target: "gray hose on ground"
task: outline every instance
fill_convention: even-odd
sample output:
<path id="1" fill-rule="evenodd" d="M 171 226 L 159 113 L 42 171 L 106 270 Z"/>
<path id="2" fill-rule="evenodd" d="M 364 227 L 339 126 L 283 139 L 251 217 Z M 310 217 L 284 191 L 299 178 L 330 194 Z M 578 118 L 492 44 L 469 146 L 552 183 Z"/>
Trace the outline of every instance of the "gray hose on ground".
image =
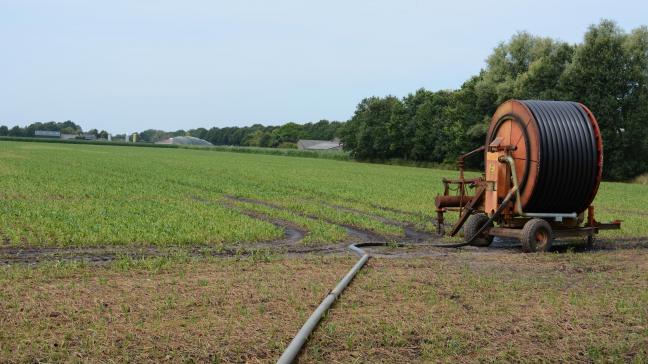
<path id="1" fill-rule="evenodd" d="M 310 335 L 315 329 L 327 311 L 366 263 L 370 256 L 360 247 L 379 246 L 396 246 L 401 247 L 405 245 L 398 244 L 373 242 L 352 244 L 347 247 L 359 256 L 360 258 L 351 269 L 325 298 L 311 315 L 284 351 L 278 360 L 276 364 L 290 364 L 295 360 Z M 492 221 L 500 214 L 502 210 L 506 207 L 513 196 L 514 190 L 511 190 L 495 212 L 477 232 L 470 239 L 463 243 L 455 244 L 424 244 L 428 246 L 450 248 L 455 248 L 468 245 L 487 228 Z"/>
<path id="2" fill-rule="evenodd" d="M 325 298 L 317 308 L 311 315 L 290 343 L 276 363 L 279 364 L 288 364 L 293 362 L 298 355 L 309 336 L 317 326 L 326 312 L 332 305 L 369 259 L 369 255 L 360 247 L 375 246 L 390 246 L 393 244 L 385 243 L 360 243 L 349 245 L 349 249 L 358 255 L 360 258 L 351 269 L 336 286 Z"/>

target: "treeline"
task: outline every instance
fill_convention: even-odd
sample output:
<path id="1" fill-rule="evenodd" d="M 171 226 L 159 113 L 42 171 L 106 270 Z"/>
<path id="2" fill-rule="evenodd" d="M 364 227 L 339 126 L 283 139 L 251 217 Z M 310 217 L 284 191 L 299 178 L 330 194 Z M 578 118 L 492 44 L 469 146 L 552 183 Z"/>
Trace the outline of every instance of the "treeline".
<path id="1" fill-rule="evenodd" d="M 39 122 L 32 123 L 25 127 L 15 126 L 10 128 L 4 125 L 0 126 L 0 136 L 21 137 L 34 137 L 37 130 L 52 131 L 58 131 L 63 134 L 80 135 L 84 132 L 81 126 L 69 120 L 62 122 L 58 122 L 52 121 L 43 123 Z M 99 131 L 92 129 L 86 132 L 89 134 L 106 137 L 108 134 L 105 130 Z"/>
<path id="2" fill-rule="evenodd" d="M 154 143 L 174 136 L 194 136 L 208 141 L 215 145 L 240 146 L 271 147 L 296 148 L 296 142 L 301 139 L 331 140 L 338 136 L 339 131 L 344 123 L 336 121 L 321 120 L 315 123 L 298 124 L 293 122 L 278 126 L 265 126 L 258 124 L 247 127 L 201 128 L 186 130 L 167 131 L 150 129 L 137 133 L 136 141 Z M 72 134 L 76 135 L 89 134 L 95 135 L 100 139 L 107 139 L 109 133 L 104 130 L 93 129 L 86 131 L 79 125 L 71 121 L 59 122 L 52 121 L 47 123 L 36 122 L 25 127 L 15 126 L 11 128 L 0 126 L 0 136 L 17 137 L 34 137 L 36 130 L 58 131 L 64 134 Z M 127 138 L 125 134 L 112 135 L 113 140 L 123 140 Z"/>
<path id="3" fill-rule="evenodd" d="M 588 28 L 582 44 L 570 44 L 553 39 L 534 36 L 527 33 L 518 33 L 508 42 L 500 44 L 488 58 L 486 68 L 463 84 L 459 90 L 434 92 L 421 89 L 401 99 L 392 96 L 366 98 L 359 104 L 354 114 L 341 131 L 341 138 L 345 147 L 355 158 L 381 160 L 393 158 L 442 163 L 453 162 L 460 153 L 469 151 L 484 143 L 488 123 L 497 106 L 508 99 L 539 99 L 579 101 L 588 106 L 596 116 L 602 131 L 604 142 L 604 177 L 615 179 L 626 179 L 648 171 L 648 28 L 640 27 L 627 34 L 612 21 L 603 21 Z"/>
<path id="4" fill-rule="evenodd" d="M 218 128 L 214 127 L 210 129 L 201 128 L 171 132 L 150 129 L 137 134 L 142 141 L 153 142 L 180 135 L 189 135 L 206 140 L 215 145 L 270 147 L 296 148 L 296 142 L 300 139 L 330 140 L 336 137 L 343 123 L 336 121 L 321 120 L 315 123 L 298 124 L 292 122 L 279 126 L 265 126 L 258 124 L 247 127 L 232 127 Z"/>

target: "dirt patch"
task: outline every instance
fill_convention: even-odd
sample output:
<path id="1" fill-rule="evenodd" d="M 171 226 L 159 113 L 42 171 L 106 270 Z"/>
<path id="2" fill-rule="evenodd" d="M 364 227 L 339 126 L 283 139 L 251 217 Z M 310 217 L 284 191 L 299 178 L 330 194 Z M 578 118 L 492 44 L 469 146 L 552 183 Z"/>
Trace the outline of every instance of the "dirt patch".
<path id="1" fill-rule="evenodd" d="M 612 250 L 635 249 L 648 249 L 648 238 L 642 237 L 637 238 L 596 238 L 593 245 L 592 250 Z"/>
<path id="2" fill-rule="evenodd" d="M 438 235 L 415 229 L 412 223 L 403 222 L 394 220 L 381 216 L 357 209 L 322 202 L 322 204 L 340 211 L 344 211 L 364 216 L 388 225 L 397 226 L 402 227 L 406 237 L 406 241 L 417 241 L 419 242 L 433 239 L 434 238 L 438 238 Z"/>
<path id="3" fill-rule="evenodd" d="M 302 217 L 314 220 L 320 220 L 335 225 L 341 226 L 350 231 L 352 231 L 355 236 L 362 237 L 363 241 L 384 240 L 384 237 L 374 232 L 356 227 L 351 225 L 338 223 L 332 220 L 309 214 L 298 211 L 291 210 L 282 206 L 270 202 L 264 201 L 243 197 L 237 197 L 229 195 L 225 195 L 224 197 L 229 200 L 249 203 L 279 210 L 287 211 Z"/>

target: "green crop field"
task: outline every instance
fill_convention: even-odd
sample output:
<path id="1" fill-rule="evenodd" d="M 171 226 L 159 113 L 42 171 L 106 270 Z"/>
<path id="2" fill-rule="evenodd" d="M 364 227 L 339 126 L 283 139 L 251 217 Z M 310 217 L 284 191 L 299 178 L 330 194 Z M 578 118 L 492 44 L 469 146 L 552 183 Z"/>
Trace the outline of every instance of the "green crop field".
<path id="1" fill-rule="evenodd" d="M 140 148 L 13 142 L 1 142 L 0 147 L 0 227 L 5 246 L 95 246 L 131 244 L 140 245 L 223 244 L 268 241 L 282 237 L 282 229 L 266 220 L 255 218 L 253 213 L 291 222 L 307 232 L 303 244 L 320 244 L 346 240 L 347 236 L 341 225 L 348 225 L 394 239 L 404 236 L 403 228 L 395 224 L 387 224 L 382 218 L 414 225 L 422 230 L 433 231 L 434 196 L 441 191 L 440 177 L 455 175 L 450 171 L 379 165 L 307 158 L 294 158 L 255 154 L 244 154 L 199 150 Z M 648 227 L 643 221 L 648 200 L 648 186 L 603 182 L 596 202 L 599 220 L 618 218 L 624 221 L 622 232 L 605 233 L 616 237 L 648 236 Z"/>
<path id="2" fill-rule="evenodd" d="M 359 241 L 408 242 L 444 242 L 434 234 L 434 197 L 441 192 L 441 178 L 456 176 L 452 171 L 214 150 L 0 141 L 0 348 L 0 362 L 274 362 L 313 309 L 356 260 L 348 256 L 346 244 Z M 416 245 L 373 248 L 373 257 L 316 330 L 300 356 L 300 362 L 647 362 L 648 354 L 648 268 L 646 256 L 648 185 L 604 182 L 595 201 L 598 221 L 623 219 L 622 231 L 603 231 L 593 251 L 583 251 L 573 244 L 548 254 L 522 254 L 517 247 L 443 249 Z"/>

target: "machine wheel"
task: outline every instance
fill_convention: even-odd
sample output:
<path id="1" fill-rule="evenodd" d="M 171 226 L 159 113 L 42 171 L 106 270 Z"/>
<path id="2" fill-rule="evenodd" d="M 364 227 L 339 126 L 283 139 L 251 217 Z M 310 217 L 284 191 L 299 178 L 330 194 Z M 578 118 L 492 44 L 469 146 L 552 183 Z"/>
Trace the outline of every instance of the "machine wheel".
<path id="1" fill-rule="evenodd" d="M 542 219 L 534 218 L 525 223 L 521 233 L 521 239 L 522 247 L 524 252 L 546 252 L 551 248 L 552 242 L 552 229 L 548 222 Z"/>
<path id="2" fill-rule="evenodd" d="M 468 239 L 472 238 L 482 227 L 489 219 L 487 215 L 482 213 L 478 213 L 470 216 L 467 220 L 464 226 L 464 241 L 469 244 Z M 489 246 L 493 241 L 493 237 L 485 232 L 483 232 L 473 240 L 470 245 L 474 246 L 483 247 Z M 489 227 L 493 226 L 493 222 L 490 222 Z"/>

